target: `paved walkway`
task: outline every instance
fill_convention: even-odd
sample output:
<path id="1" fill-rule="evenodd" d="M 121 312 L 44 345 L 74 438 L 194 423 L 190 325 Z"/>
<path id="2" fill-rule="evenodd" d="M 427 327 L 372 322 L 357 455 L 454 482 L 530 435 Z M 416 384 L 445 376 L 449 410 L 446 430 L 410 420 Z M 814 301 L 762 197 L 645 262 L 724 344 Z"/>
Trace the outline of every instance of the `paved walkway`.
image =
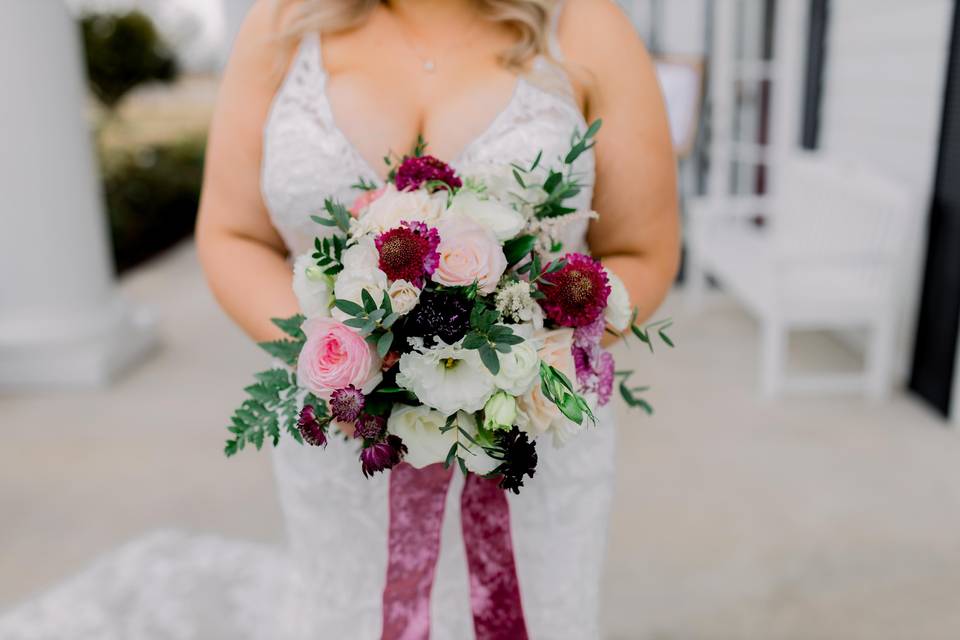
<path id="1" fill-rule="evenodd" d="M 650 397 L 659 412 L 655 420 L 622 415 L 618 498 L 611 542 L 605 610 L 611 640 L 953 640 L 960 635 L 960 435 L 905 397 L 873 407 L 854 399 L 792 399 L 772 404 L 760 402 L 754 392 L 755 328 L 749 318 L 721 299 L 699 318 L 676 313 L 678 350 L 649 359 L 636 347 L 627 355 L 655 387 Z M 225 418 L 262 357 L 221 314 L 207 293 L 190 243 L 124 280 L 126 294 L 158 312 L 164 345 L 151 360 L 106 391 L 0 397 L 0 607 L 21 599 L 85 566 L 92 556 L 152 529 L 172 526 L 264 541 L 280 541 L 283 534 L 272 487 L 269 456 L 249 454 L 227 461 L 221 455 Z M 802 359 L 848 366 L 852 357 L 828 338 L 813 336 L 797 345 Z"/>

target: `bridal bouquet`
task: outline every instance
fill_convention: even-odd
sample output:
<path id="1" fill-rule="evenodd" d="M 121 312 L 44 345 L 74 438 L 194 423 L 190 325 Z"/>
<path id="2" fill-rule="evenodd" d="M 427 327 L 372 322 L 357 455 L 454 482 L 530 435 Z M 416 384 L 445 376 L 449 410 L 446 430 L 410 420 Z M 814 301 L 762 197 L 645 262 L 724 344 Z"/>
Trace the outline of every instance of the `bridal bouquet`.
<path id="1" fill-rule="evenodd" d="M 303 315 L 274 321 L 290 338 L 260 345 L 286 365 L 262 372 L 233 416 L 225 454 L 233 455 L 248 443 L 260 448 L 267 437 L 276 445 L 283 429 L 299 442 L 325 447 L 333 426 L 358 443 L 360 468 L 366 477 L 405 461 L 417 469 L 436 463 L 499 479 L 501 488 L 518 492 L 537 465 L 536 440 L 548 436 L 560 445 L 595 421 L 594 408 L 609 402 L 616 377 L 625 402 L 650 412 L 649 406 L 628 383 L 629 372 L 615 372 L 613 357 L 599 346 L 605 331 L 630 332 L 652 349 L 655 336 L 671 346 L 664 322 L 639 328 L 622 281 L 593 258 L 564 246 L 564 230 L 571 224 L 585 224 L 597 214 L 566 206 L 582 189 L 572 164 L 593 145 L 599 121 L 574 136 L 569 151 L 554 167 L 546 167 L 541 154 L 528 166 L 512 164 L 462 178 L 448 165 L 425 153 L 422 141 L 410 156 L 387 160 L 392 170 L 384 187 L 361 181 L 362 194 L 350 208 L 328 198 L 323 212 L 312 219 L 329 231 L 316 239 L 314 251 L 295 259 L 293 285 Z"/>

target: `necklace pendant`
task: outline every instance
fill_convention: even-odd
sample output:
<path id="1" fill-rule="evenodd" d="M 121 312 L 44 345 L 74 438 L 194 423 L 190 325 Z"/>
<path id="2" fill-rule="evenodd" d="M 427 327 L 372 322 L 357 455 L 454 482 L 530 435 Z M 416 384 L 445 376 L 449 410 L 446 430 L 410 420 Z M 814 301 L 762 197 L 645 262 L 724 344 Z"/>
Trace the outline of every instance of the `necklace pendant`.
<path id="1" fill-rule="evenodd" d="M 433 73 L 436 68 L 435 62 L 432 60 L 425 60 L 423 63 L 423 70 L 428 73 Z"/>

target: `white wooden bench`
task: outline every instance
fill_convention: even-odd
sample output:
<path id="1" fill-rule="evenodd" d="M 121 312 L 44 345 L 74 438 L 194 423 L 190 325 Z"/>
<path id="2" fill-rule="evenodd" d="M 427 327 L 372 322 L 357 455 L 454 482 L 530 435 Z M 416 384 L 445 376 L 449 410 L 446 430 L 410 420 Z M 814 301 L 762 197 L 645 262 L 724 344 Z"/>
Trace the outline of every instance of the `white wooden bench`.
<path id="1" fill-rule="evenodd" d="M 899 250 L 910 220 L 911 197 L 907 191 L 861 166 L 835 160 L 818 153 L 799 152 L 788 156 L 776 170 L 775 193 L 769 197 L 744 197 L 706 198 L 693 201 L 688 208 L 688 258 L 689 276 L 687 296 L 693 308 L 700 306 L 707 276 L 713 277 L 725 291 L 739 301 L 761 323 L 761 388 L 766 395 L 773 396 L 785 391 L 839 392 L 861 391 L 876 399 L 888 394 L 893 374 L 896 325 L 895 299 L 899 288 Z M 807 329 L 835 330 L 867 329 L 865 369 L 862 374 L 816 374 L 790 377 L 786 376 L 787 342 L 790 331 Z M 763 216 L 763 225 L 756 224 L 757 216 Z"/>

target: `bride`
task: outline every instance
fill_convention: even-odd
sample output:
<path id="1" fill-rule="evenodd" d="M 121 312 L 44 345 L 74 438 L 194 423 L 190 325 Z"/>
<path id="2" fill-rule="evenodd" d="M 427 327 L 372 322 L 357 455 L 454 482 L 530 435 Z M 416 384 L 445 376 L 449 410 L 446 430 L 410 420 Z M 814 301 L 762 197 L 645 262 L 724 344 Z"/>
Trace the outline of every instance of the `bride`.
<path id="1" fill-rule="evenodd" d="M 671 284 L 677 264 L 678 231 L 673 154 L 664 107 L 652 65 L 630 22 L 610 0 L 259 0 L 246 19 L 224 77 L 210 136 L 196 244 L 211 287 L 227 313 L 257 342 L 281 337 L 269 318 L 296 314 L 289 257 L 307 251 L 319 229 L 310 219 L 328 196 L 350 203 L 357 197 L 356 182 L 382 183 L 388 168 L 379 158 L 411 149 L 422 135 L 430 152 L 466 174 L 510 162 L 529 163 L 539 148 L 549 160 L 564 154 L 574 130 L 584 130 L 588 121 L 604 120 L 595 150 L 580 156 L 576 168 L 586 184 L 575 205 L 602 213 L 596 222 L 567 227 L 570 250 L 588 249 L 624 280 L 642 319 L 655 311 Z M 290 542 L 284 553 L 219 540 L 166 534 L 131 544 L 45 597 L 0 619 L 0 638 L 222 638 L 371 639 L 381 637 L 383 592 L 387 566 L 388 474 L 366 481 L 358 471 L 356 447 L 333 437 L 324 453 L 285 441 L 274 451 L 275 475 Z M 600 582 L 614 478 L 615 432 L 611 413 L 600 411 L 600 425 L 581 435 L 576 447 L 541 447 L 537 478 L 518 496 L 510 495 L 510 521 L 526 631 L 531 639 L 599 639 Z M 425 627 L 396 638 L 458 640 L 474 637 L 470 586 L 459 519 L 461 479 L 458 473 L 447 498 L 438 566 Z M 515 640 L 516 636 L 477 634 L 479 640 Z"/>

